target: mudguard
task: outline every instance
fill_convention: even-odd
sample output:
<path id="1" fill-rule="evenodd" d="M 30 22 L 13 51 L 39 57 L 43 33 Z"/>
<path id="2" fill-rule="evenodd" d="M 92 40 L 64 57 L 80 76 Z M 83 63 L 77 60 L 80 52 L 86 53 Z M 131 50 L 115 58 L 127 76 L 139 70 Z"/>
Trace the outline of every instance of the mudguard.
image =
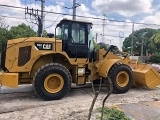
<path id="1" fill-rule="evenodd" d="M 96 67 L 99 68 L 98 71 L 97 71 L 99 76 L 106 77 L 108 76 L 108 73 L 113 64 L 117 63 L 118 62 L 122 60 L 120 59 L 105 59 L 104 62 L 96 64 Z"/>

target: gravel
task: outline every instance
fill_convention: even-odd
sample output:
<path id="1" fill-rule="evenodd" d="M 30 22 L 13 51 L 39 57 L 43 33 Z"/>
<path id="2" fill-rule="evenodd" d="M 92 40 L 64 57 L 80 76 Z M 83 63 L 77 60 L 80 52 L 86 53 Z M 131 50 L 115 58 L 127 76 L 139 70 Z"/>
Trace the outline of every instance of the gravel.
<path id="1" fill-rule="evenodd" d="M 0 119 L 7 120 L 26 120 L 24 119 L 33 120 L 87 120 L 89 109 L 94 96 L 92 89 L 90 84 L 89 84 L 83 88 L 73 86 L 72 89 L 69 94 L 60 100 L 54 101 L 44 101 L 37 97 L 33 91 L 32 87 L 29 85 L 25 86 L 21 86 L 15 91 L 12 89 L 4 87 L 2 88 L 0 96 Z M 156 87 L 155 89 L 150 90 L 143 88 L 133 88 L 128 92 L 124 94 L 111 94 L 111 95 L 106 102 L 105 106 L 114 106 L 122 104 L 136 103 L 143 102 L 160 101 L 160 87 Z M 96 102 L 94 108 L 92 115 L 92 120 L 96 120 L 98 115 L 100 115 L 96 112 L 96 108 L 100 107 L 102 104 L 103 99 L 104 99 L 107 94 L 107 89 L 103 87 L 101 90 Z"/>

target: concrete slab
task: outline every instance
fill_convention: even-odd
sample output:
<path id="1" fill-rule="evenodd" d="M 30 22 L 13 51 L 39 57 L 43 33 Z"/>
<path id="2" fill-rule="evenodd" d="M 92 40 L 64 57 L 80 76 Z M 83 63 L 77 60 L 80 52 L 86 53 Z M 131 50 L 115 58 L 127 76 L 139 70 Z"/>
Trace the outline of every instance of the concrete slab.
<path id="1" fill-rule="evenodd" d="M 119 108 L 123 111 L 124 111 L 127 116 L 128 116 L 133 120 L 160 120 L 160 101 L 156 101 L 154 102 L 143 102 L 137 103 L 127 104 L 119 105 Z"/>
<path id="2" fill-rule="evenodd" d="M 18 88 L 14 88 L 4 87 L 6 86 L 1 87 L 0 93 L 14 93 L 17 92 L 15 93 L 25 92 L 29 92 L 33 91 L 32 85 L 19 85 Z"/>
<path id="3" fill-rule="evenodd" d="M 19 85 L 18 88 L 13 88 L 2 86 L 0 89 L 0 93 L 18 93 L 25 92 L 29 92 L 33 91 L 33 89 L 32 84 L 25 84 L 23 85 Z M 72 84 L 72 88 L 80 88 L 87 87 L 91 88 L 91 83 L 87 83 L 86 85 L 81 86 L 77 86 L 74 84 Z"/>

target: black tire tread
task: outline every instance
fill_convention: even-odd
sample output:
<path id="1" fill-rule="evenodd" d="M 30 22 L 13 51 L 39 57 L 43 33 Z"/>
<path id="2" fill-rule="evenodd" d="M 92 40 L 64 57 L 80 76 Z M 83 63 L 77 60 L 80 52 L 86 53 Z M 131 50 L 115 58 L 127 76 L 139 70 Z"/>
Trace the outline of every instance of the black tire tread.
<path id="1" fill-rule="evenodd" d="M 128 65 L 124 64 L 117 62 L 119 63 L 115 63 L 111 68 L 109 71 L 108 76 L 109 77 L 111 78 L 113 85 L 113 93 L 115 93 L 119 94 L 124 93 L 128 91 L 129 91 L 129 90 L 131 87 L 133 83 L 133 71 L 132 70 Z M 121 90 L 116 86 L 115 79 L 114 80 L 115 76 L 116 73 L 115 72 L 117 68 L 118 68 L 121 67 L 125 68 L 129 70 L 131 74 L 130 73 L 130 78 L 131 78 L 127 86 L 126 85 L 126 89 L 125 87 L 123 90 Z"/>
<path id="2" fill-rule="evenodd" d="M 68 69 L 64 66 L 60 64 L 56 63 L 50 63 L 46 64 L 40 67 L 34 75 L 32 84 L 33 86 L 33 88 L 38 97 L 43 99 L 46 100 L 56 100 L 60 99 L 66 95 L 70 91 L 71 87 L 72 77 Z M 39 78 L 40 78 L 42 73 L 47 72 L 47 69 L 48 71 L 51 67 L 56 69 L 60 69 L 62 71 L 66 73 L 69 81 L 68 82 L 68 87 L 67 85 L 68 89 L 67 87 L 68 90 L 62 93 L 57 97 L 53 98 L 47 97 L 41 90 L 38 86 L 37 84 L 39 84 L 38 80 L 36 79 Z"/>

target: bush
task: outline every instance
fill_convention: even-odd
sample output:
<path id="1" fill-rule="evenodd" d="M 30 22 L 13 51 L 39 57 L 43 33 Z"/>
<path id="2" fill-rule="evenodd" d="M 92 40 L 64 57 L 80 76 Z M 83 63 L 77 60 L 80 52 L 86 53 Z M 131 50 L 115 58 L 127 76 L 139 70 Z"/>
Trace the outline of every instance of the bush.
<path id="1" fill-rule="evenodd" d="M 150 57 L 148 62 L 155 63 L 160 63 L 160 54 L 156 53 L 158 54 L 155 54 Z"/>
<path id="2" fill-rule="evenodd" d="M 111 107 L 113 108 L 104 107 L 104 112 L 103 116 L 104 114 L 103 119 L 106 120 L 129 120 L 131 119 L 127 117 L 123 111 L 120 111 L 115 108 Z M 99 112 L 102 112 L 102 108 L 101 107 L 97 109 Z"/>

